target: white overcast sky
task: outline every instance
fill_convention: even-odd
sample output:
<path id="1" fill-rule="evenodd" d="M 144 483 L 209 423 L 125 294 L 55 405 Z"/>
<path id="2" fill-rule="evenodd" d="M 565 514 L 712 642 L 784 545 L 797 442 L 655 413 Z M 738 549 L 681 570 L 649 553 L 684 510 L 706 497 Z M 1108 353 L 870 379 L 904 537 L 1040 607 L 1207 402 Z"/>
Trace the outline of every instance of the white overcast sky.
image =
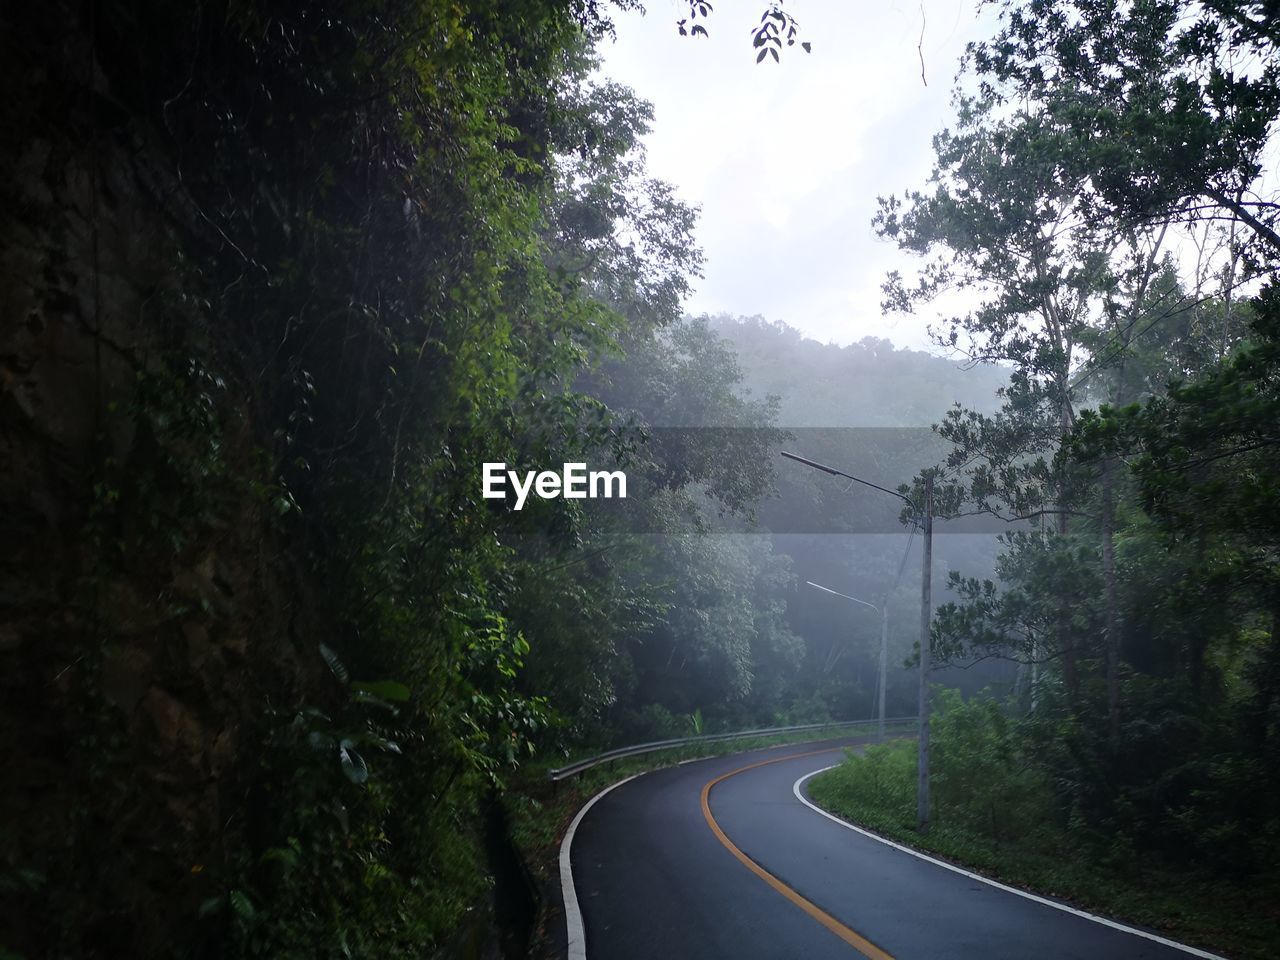
<path id="1" fill-rule="evenodd" d="M 870 227 L 876 196 L 923 186 L 931 167 L 931 136 L 951 121 L 950 97 L 959 58 L 967 42 L 994 33 L 994 14 L 977 14 L 976 0 L 927 0 L 923 3 L 892 0 L 791 0 L 785 5 L 814 49 L 807 55 L 797 46 L 785 51 L 782 62 L 756 65 L 750 34 L 766 5 L 765 0 L 715 0 L 707 37 L 679 37 L 674 22 L 689 15 L 683 0 L 647 0 L 647 14 L 616 14 L 617 41 L 602 43 L 603 74 L 629 86 L 655 106 L 654 130 L 646 140 L 650 173 L 674 184 L 682 198 L 702 207 L 697 237 L 707 256 L 705 275 L 687 306 L 691 312 L 725 312 L 783 320 L 822 342 L 850 343 L 869 335 L 886 338 L 903 347 L 926 348 L 928 315 L 882 317 L 879 288 L 886 270 L 909 263 L 893 246 L 875 239 Z M 928 86 L 921 82 L 919 44 L 923 22 L 923 63 Z"/>

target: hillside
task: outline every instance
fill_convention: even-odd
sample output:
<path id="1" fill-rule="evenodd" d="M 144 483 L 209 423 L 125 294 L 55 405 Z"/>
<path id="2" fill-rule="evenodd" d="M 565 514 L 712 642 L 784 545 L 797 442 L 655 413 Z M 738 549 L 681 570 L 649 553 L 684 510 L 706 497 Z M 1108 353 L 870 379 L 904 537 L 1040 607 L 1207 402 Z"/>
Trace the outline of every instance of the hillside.
<path id="1" fill-rule="evenodd" d="M 998 406 L 996 391 L 1008 381 L 1007 369 L 992 364 L 967 368 L 958 361 L 920 351 L 897 348 L 888 340 L 868 338 L 847 346 L 820 343 L 785 323 L 756 317 L 733 317 L 721 315 L 709 319 L 712 330 L 732 343 L 744 376 L 743 384 L 756 396 L 780 395 L 779 423 L 788 427 L 922 427 L 932 425 L 955 403 L 988 413 Z"/>

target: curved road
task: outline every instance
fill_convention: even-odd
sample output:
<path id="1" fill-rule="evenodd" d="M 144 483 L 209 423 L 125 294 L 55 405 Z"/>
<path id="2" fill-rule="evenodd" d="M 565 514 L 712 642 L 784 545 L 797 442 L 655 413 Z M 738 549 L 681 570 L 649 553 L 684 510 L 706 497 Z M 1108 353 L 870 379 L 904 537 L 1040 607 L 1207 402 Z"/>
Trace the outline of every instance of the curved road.
<path id="1" fill-rule="evenodd" d="M 1027 898 L 935 864 L 864 835 L 809 808 L 795 794 L 797 780 L 840 761 L 842 747 L 865 741 L 843 739 L 708 759 L 647 773 L 604 794 L 583 816 L 571 841 L 572 879 L 583 922 L 586 956 L 592 960 L 785 960 L 858 960 L 1182 960 L 1213 955 L 1144 936 Z M 571 960 L 582 955 L 571 904 L 567 904 Z"/>

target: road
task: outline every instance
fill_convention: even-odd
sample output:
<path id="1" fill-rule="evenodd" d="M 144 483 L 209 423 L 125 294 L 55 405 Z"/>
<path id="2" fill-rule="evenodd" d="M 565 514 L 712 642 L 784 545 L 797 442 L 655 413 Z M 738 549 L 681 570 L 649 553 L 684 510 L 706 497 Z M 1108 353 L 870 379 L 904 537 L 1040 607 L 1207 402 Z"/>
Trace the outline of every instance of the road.
<path id="1" fill-rule="evenodd" d="M 580 908 L 583 930 L 575 936 L 573 907 L 568 903 L 570 958 L 581 957 L 582 936 L 589 960 L 786 960 L 857 960 L 1182 960 L 1213 955 L 1153 939 L 1024 897 L 912 855 L 857 832 L 810 809 L 794 792 L 799 778 L 840 761 L 842 747 L 859 741 L 844 739 L 709 759 L 647 773 L 605 794 L 582 817 L 571 842 L 572 896 Z"/>

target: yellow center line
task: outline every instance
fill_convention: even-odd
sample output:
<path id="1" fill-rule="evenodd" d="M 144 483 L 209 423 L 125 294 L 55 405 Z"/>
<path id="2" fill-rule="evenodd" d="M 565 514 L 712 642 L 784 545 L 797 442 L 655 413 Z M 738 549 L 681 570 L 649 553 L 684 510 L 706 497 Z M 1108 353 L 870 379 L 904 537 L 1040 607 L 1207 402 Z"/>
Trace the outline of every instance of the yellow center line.
<path id="1" fill-rule="evenodd" d="M 718 840 L 747 868 L 767 883 L 771 887 L 858 951 L 869 960 L 895 960 L 892 956 L 791 888 L 750 858 L 727 837 L 712 814 L 709 803 L 711 789 L 723 781 L 746 771 L 769 764 L 832 752 L 828 749 L 796 754 L 755 762 L 731 771 L 713 779 L 704 785 L 701 792 L 701 808 L 707 823 Z"/>

